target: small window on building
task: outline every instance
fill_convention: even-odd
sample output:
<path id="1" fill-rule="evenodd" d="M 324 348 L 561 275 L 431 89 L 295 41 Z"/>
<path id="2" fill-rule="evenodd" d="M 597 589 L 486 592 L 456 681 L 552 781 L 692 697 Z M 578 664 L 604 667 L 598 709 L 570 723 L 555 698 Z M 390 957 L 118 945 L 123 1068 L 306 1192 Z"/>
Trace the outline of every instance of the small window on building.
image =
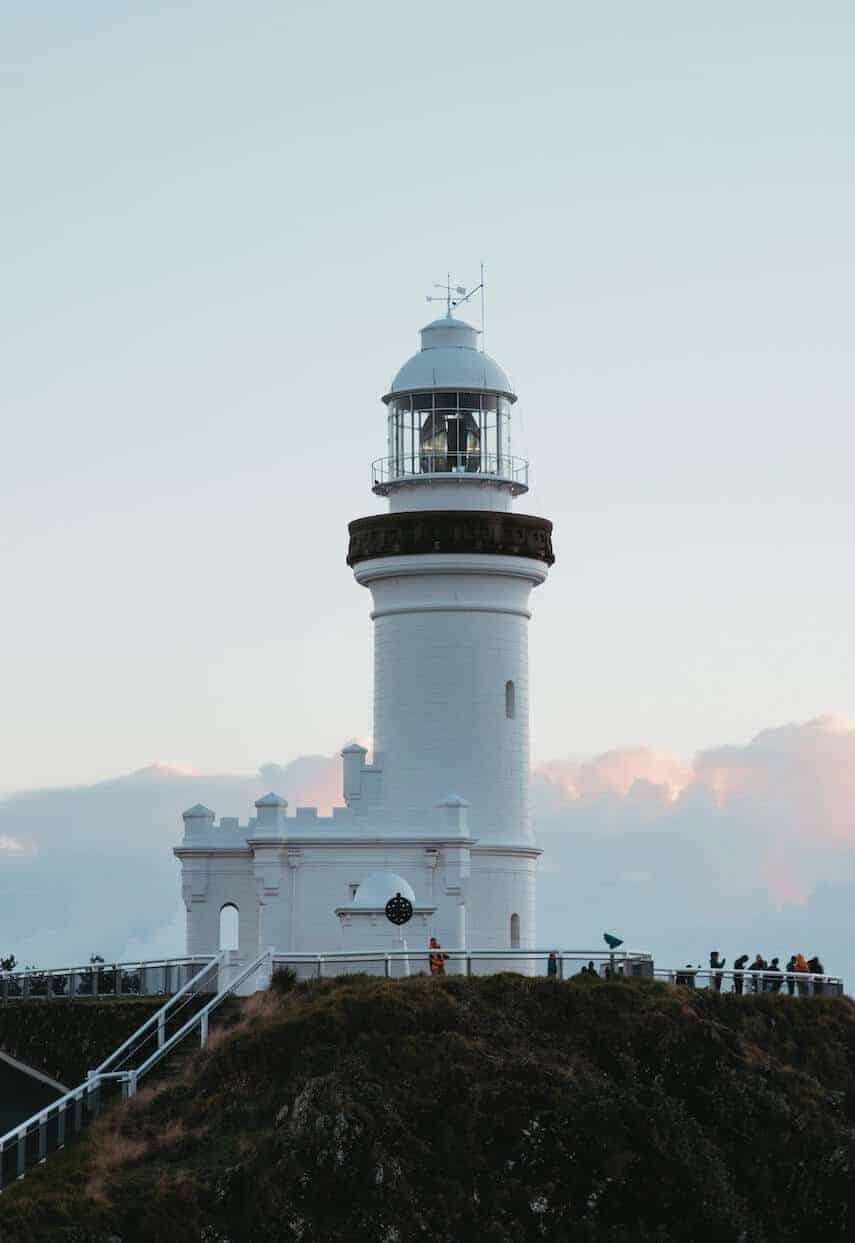
<path id="1" fill-rule="evenodd" d="M 512 720 L 515 716 L 515 685 L 512 680 L 508 680 L 505 685 L 505 701 L 506 717 Z"/>
<path id="2" fill-rule="evenodd" d="M 510 916 L 510 942 L 511 948 L 520 948 L 520 919 L 519 914 L 515 913 Z"/>
<path id="3" fill-rule="evenodd" d="M 234 950 L 239 949 L 239 914 L 238 907 L 231 902 L 221 907 L 219 925 L 219 947 L 221 951 Z"/>

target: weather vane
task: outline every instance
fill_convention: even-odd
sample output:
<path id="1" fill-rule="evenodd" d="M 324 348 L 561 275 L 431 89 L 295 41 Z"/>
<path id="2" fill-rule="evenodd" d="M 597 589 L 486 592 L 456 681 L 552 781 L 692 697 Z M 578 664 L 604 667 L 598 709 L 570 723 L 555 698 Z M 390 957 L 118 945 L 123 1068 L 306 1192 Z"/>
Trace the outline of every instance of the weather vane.
<path id="1" fill-rule="evenodd" d="M 434 287 L 444 291 L 443 296 L 427 295 L 426 302 L 446 302 L 447 313 L 450 317 L 452 309 L 469 296 L 465 286 L 452 284 L 451 275 L 449 272 L 445 283 L 434 282 Z"/>
<path id="2" fill-rule="evenodd" d="M 434 282 L 434 288 L 444 291 L 441 295 L 427 295 L 425 300 L 429 303 L 434 302 L 446 302 L 446 316 L 450 317 L 454 308 L 467 302 L 477 293 L 481 293 L 481 351 L 484 347 L 486 306 L 485 301 L 485 280 L 484 265 L 482 262 L 480 283 L 469 290 L 464 286 L 452 283 L 451 273 L 447 273 L 446 282 Z"/>

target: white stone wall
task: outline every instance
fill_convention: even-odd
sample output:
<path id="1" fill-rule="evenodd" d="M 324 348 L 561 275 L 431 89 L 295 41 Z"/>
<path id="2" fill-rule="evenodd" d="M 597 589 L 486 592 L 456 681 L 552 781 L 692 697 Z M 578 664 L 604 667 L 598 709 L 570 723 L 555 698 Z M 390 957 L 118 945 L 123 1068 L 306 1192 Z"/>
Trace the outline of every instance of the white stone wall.
<path id="1" fill-rule="evenodd" d="M 466 509 L 499 512 L 511 511 L 513 492 L 509 484 L 479 479 L 478 475 L 467 475 L 453 480 L 433 478 L 428 486 L 422 481 L 396 486 L 389 495 L 389 512 L 458 510 Z"/>
<path id="2" fill-rule="evenodd" d="M 473 852 L 470 897 L 470 942 L 473 947 L 488 949 L 502 949 L 510 947 L 511 915 L 518 914 L 520 921 L 520 948 L 536 947 L 536 858 L 531 856 L 504 855 L 497 851 L 481 851 L 477 849 Z"/>
<path id="3" fill-rule="evenodd" d="M 535 851 L 472 848 L 468 839 L 437 841 L 437 845 L 387 840 L 314 843 L 284 839 L 278 844 L 251 845 L 244 854 L 219 852 L 214 839 L 208 846 L 178 847 L 183 866 L 185 901 L 193 889 L 188 908 L 188 954 L 215 953 L 219 947 L 219 921 L 222 905 L 233 903 L 239 908 L 240 956 L 246 963 L 268 944 L 280 952 L 333 952 L 357 947 L 336 910 L 350 905 L 353 887 L 377 871 L 391 871 L 403 877 L 415 891 L 417 907 L 435 908 L 429 918 L 416 921 L 407 935 L 412 949 L 424 948 L 432 934 L 448 949 L 501 949 L 510 947 L 510 916 L 520 914 L 520 945 L 534 946 Z M 374 923 L 368 943 L 393 948 L 397 934 L 389 925 Z"/>
<path id="4" fill-rule="evenodd" d="M 380 559 L 356 565 L 356 578 L 371 588 L 374 602 L 374 764 L 382 770 L 383 805 L 402 810 L 431 806 L 451 792 L 470 802 L 470 832 L 487 842 L 531 842 L 531 830 L 528 800 L 529 748 L 528 605 L 531 588 L 544 580 L 547 567 L 531 559 L 493 556 L 423 555 Z M 506 683 L 513 683 L 514 717 L 506 714 Z"/>
<path id="5" fill-rule="evenodd" d="M 212 853 L 205 859 L 195 855 L 185 863 L 185 871 L 188 866 L 198 875 L 203 869 L 206 874 L 205 892 L 194 894 L 188 906 L 185 886 L 185 904 L 187 908 L 187 955 L 214 953 L 219 947 L 220 911 L 225 904 L 234 904 L 239 910 L 239 948 L 242 957 L 248 961 L 259 953 L 258 906 L 252 868 L 252 858 L 248 849 L 244 855 Z"/>

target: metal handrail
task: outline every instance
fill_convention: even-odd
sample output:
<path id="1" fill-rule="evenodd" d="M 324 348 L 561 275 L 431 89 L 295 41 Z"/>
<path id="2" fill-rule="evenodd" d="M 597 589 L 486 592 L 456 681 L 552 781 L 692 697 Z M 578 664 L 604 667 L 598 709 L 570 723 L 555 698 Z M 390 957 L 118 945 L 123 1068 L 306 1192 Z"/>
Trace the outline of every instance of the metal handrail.
<path id="1" fill-rule="evenodd" d="M 512 948 L 464 949 L 440 946 L 441 952 L 447 956 L 460 957 L 510 959 L 547 958 L 553 953 L 566 959 L 605 961 L 652 961 L 652 955 L 647 952 L 618 950 L 613 953 L 599 949 L 595 950 L 523 949 Z M 316 962 L 319 958 L 323 961 L 398 958 L 427 957 L 434 951 L 429 946 L 406 949 L 388 949 L 379 947 L 375 950 L 308 952 L 309 951 L 273 952 L 273 961 L 299 961 Z"/>
<path id="2" fill-rule="evenodd" d="M 87 1080 L 0 1136 L 0 1190 L 2 1189 L 3 1155 L 7 1145 L 13 1143 L 17 1145 L 17 1178 L 23 1177 L 27 1169 L 26 1142 L 33 1128 L 37 1128 L 39 1163 L 47 1158 L 47 1130 L 50 1119 L 56 1117 L 61 1147 L 64 1143 L 66 1110 L 71 1106 L 82 1109 L 85 1103 L 97 1107 L 101 1085 L 119 1081 L 124 1099 L 136 1094 L 138 1080 L 164 1057 L 197 1026 L 201 1028 L 203 1049 L 207 1045 L 209 1015 L 273 955 L 269 948 L 243 970 L 209 1002 L 186 1021 L 179 1030 L 166 1040 L 136 1069 L 110 1070 L 103 1069 L 157 1020 L 157 1014 L 148 1020 L 95 1071 L 90 1071 Z M 194 979 L 198 980 L 215 965 L 219 968 L 226 955 L 216 956 Z"/>
<path id="3" fill-rule="evenodd" d="M 421 946 L 414 949 L 409 948 L 350 951 L 273 953 L 273 967 L 291 967 L 297 970 L 311 968 L 315 978 L 322 979 L 325 966 L 334 974 L 348 974 L 351 969 L 382 964 L 382 974 L 387 978 L 397 975 L 409 976 L 412 966 L 418 970 L 430 965 L 433 957 L 439 953 L 456 974 L 479 975 L 479 964 L 489 971 L 518 969 L 524 972 L 530 964 L 552 960 L 555 964 L 554 972 L 559 979 L 565 979 L 565 965 L 575 966 L 593 961 L 600 967 L 628 977 L 650 977 L 653 972 L 653 960 L 650 954 L 634 951 L 609 953 L 601 950 L 567 951 L 536 949 L 466 949 Z"/>
<path id="4" fill-rule="evenodd" d="M 119 1078 L 124 1079 L 129 1072 L 125 1071 L 110 1071 L 106 1069 L 113 1060 L 128 1047 L 146 1030 L 157 1023 L 159 1016 L 167 1010 L 170 1004 L 187 991 L 193 982 L 200 979 L 213 966 L 210 962 L 184 988 L 143 1024 L 97 1068 L 89 1072 L 86 1081 L 50 1103 L 47 1108 L 38 1111 L 30 1117 L 0 1136 L 0 1153 L 7 1141 L 26 1132 L 27 1128 L 52 1112 L 64 1108 L 67 1104 L 96 1089 L 99 1081 L 103 1079 Z M 213 962 L 218 966 L 223 955 L 214 958 Z"/>
<path id="5" fill-rule="evenodd" d="M 59 968 L 25 969 L 0 973 L 0 1002 L 24 1000 L 36 995 L 41 999 L 62 1000 L 89 999 L 97 995 L 116 997 L 165 995 L 167 988 L 145 991 L 146 973 L 161 970 L 166 974 L 182 967 L 194 967 L 200 963 L 211 963 L 217 955 L 199 954 L 190 956 L 121 962 L 92 963 Z M 117 983 L 123 976 L 140 976 L 139 992 L 123 993 Z M 93 981 L 93 991 L 84 993 L 73 988 L 73 980 L 77 979 Z M 72 988 L 56 991 L 55 984 L 59 981 L 72 981 Z M 45 991 L 35 994 L 32 989 L 34 984 L 45 985 Z M 102 991 L 112 977 L 114 991 Z"/>
<path id="6" fill-rule="evenodd" d="M 814 973 L 794 970 L 746 969 L 739 970 L 727 969 L 694 968 L 687 966 L 682 968 L 654 970 L 654 977 L 670 983 L 675 983 L 687 978 L 694 982 L 699 978 L 712 982 L 717 976 L 723 982 L 761 985 L 759 991 L 772 991 L 761 986 L 774 982 L 779 985 L 786 983 L 830 984 L 842 987 L 844 982 L 842 977 L 838 975 Z"/>
<path id="7" fill-rule="evenodd" d="M 204 1049 L 207 1042 L 208 1021 L 210 1014 L 248 978 L 254 973 L 259 971 L 267 961 L 272 959 L 272 951 L 269 947 L 261 954 L 210 1001 L 194 1015 L 171 1037 L 135 1070 L 128 1072 L 131 1087 L 128 1095 L 134 1095 L 137 1081 L 188 1034 L 196 1025 L 200 1026 L 202 1034 L 201 1044 Z"/>
<path id="8" fill-rule="evenodd" d="M 424 479 L 479 480 L 509 482 L 522 491 L 528 487 L 529 460 L 508 454 L 485 453 L 461 450 L 446 452 L 423 452 L 379 458 L 372 463 L 372 488 Z"/>
<path id="9" fill-rule="evenodd" d="M 31 968 L 0 972 L 0 978 L 18 979 L 30 976 L 39 976 L 81 974 L 97 971 L 107 972 L 119 969 L 126 970 L 178 966 L 216 958 L 217 954 L 195 954 L 149 960 L 132 960 L 115 962 L 91 963 L 66 967 L 44 968 Z"/>
<path id="10" fill-rule="evenodd" d="M 225 954 L 221 953 L 210 961 L 189 981 L 144 1023 L 118 1048 L 96 1068 L 93 1074 L 104 1074 L 111 1063 L 136 1042 L 148 1029 L 156 1027 L 158 1031 L 159 1045 L 165 1041 L 165 1022 L 171 1009 L 190 992 L 192 988 L 214 969 L 218 971 L 225 958 Z M 160 1038 L 163 1032 L 164 1036 L 163 1042 Z"/>

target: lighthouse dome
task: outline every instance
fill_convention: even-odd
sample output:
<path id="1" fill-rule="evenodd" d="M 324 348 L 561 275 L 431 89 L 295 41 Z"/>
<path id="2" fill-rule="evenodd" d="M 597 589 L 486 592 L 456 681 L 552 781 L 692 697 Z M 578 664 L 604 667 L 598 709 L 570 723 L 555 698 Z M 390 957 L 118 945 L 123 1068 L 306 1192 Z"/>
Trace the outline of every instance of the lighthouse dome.
<path id="1" fill-rule="evenodd" d="M 477 348 L 478 330 L 466 322 L 447 315 L 428 324 L 421 331 L 421 349 L 399 369 L 384 400 L 388 401 L 396 394 L 435 389 L 452 390 L 485 391 L 506 395 L 512 402 L 516 400 L 510 378 L 497 362 Z"/>

